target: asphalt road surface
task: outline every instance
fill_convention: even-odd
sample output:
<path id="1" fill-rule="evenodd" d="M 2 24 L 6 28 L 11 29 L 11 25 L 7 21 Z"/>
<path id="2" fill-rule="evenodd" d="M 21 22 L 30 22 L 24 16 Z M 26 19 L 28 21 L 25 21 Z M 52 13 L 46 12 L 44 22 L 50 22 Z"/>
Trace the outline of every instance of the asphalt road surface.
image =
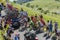
<path id="1" fill-rule="evenodd" d="M 47 40 L 45 38 L 47 37 L 43 37 L 45 33 L 40 33 L 42 34 L 37 34 L 38 40 Z M 19 32 L 18 30 L 16 31 L 15 32 L 15 33 L 19 33 L 20 35 L 20 40 L 24 40 L 24 33 L 27 31 Z M 47 39 L 50 40 L 51 40 L 51 38 Z"/>

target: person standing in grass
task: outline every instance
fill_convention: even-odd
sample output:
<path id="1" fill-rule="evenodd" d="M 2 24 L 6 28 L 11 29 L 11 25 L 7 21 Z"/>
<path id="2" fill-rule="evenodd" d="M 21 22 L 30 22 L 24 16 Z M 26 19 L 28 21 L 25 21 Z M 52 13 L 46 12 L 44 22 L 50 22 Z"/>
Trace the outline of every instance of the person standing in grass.
<path id="1" fill-rule="evenodd" d="M 51 37 L 52 33 L 53 26 L 52 21 L 51 19 L 49 22 L 49 33 L 47 37 L 45 38 L 47 39 Z"/>
<path id="2" fill-rule="evenodd" d="M 33 29 L 36 29 L 37 24 L 36 26 L 37 23 L 37 20 L 35 16 L 31 16 L 31 19 L 34 24 Z"/>
<path id="3" fill-rule="evenodd" d="M 54 30 L 57 35 L 58 26 L 58 22 L 55 22 L 54 25 Z"/>
<path id="4" fill-rule="evenodd" d="M 38 26 L 38 24 L 39 20 L 38 22 L 38 17 L 36 13 L 35 15 L 36 23 L 35 24 L 38 29 L 39 24 Z"/>
<path id="5" fill-rule="evenodd" d="M 42 26 L 46 25 L 44 19 L 43 20 L 43 15 L 40 15 L 40 22 L 44 25 Z"/>
<path id="6" fill-rule="evenodd" d="M 31 16 L 31 19 L 34 23 L 34 25 L 37 21 L 37 16 Z"/>
<path id="7" fill-rule="evenodd" d="M 3 3 L 0 3 L 0 13 L 1 11 L 2 9 L 3 11 Z"/>
<path id="8" fill-rule="evenodd" d="M 35 16 L 35 17 L 38 22 L 38 17 L 36 13 Z"/>
<path id="9" fill-rule="evenodd" d="M 49 33 L 49 20 L 48 20 L 46 25 L 47 25 L 46 29 L 46 33 L 44 35 L 45 38 Z"/>
<path id="10" fill-rule="evenodd" d="M 41 29 L 45 31 L 46 27 L 46 24 L 44 20 L 43 15 L 40 15 L 39 17 Z"/>
<path id="11" fill-rule="evenodd" d="M 14 9 L 12 8 L 14 7 L 10 4 L 12 3 L 7 3 L 7 8 L 10 10 Z"/>
<path id="12" fill-rule="evenodd" d="M 28 17 L 28 13 L 21 8 L 21 11 L 19 12 L 20 14 L 20 18 L 24 16 L 24 17 Z"/>
<path id="13" fill-rule="evenodd" d="M 5 19 L 6 18 L 2 17 L 2 25 L 3 29 L 5 25 Z"/>
<path id="14" fill-rule="evenodd" d="M 53 27 L 52 20 L 50 20 L 49 29 L 50 35 L 51 35 Z"/>
<path id="15" fill-rule="evenodd" d="M 19 11 L 21 20 L 23 17 L 23 22 L 25 23 L 23 23 L 25 28 L 24 29 L 26 28 L 28 20 L 28 13 L 21 8 L 21 9 L 20 13 Z"/>
<path id="16" fill-rule="evenodd" d="M 33 29 L 34 24 L 32 20 L 33 20 L 33 16 L 31 16 L 30 23 L 29 22 L 30 28 L 31 29 Z"/>

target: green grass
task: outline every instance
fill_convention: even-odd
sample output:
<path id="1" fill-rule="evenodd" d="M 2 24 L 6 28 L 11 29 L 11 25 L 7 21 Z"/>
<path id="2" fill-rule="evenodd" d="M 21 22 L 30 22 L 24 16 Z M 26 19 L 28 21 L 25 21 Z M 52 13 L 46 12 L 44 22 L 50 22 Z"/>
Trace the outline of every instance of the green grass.
<path id="1" fill-rule="evenodd" d="M 47 10 L 51 11 L 49 12 L 51 13 L 47 14 L 51 16 L 53 14 L 51 12 L 58 12 L 56 11 L 60 12 L 60 2 L 58 2 L 54 0 L 33 0 L 35 1 L 28 2 L 22 5 L 26 6 L 29 2 L 31 4 L 29 5 L 34 5 L 34 8 L 33 9 L 35 10 L 40 12 L 41 11 L 37 10 L 36 9 L 40 7 L 41 9 L 42 7 L 44 11 Z M 59 15 L 54 15 L 54 17 L 56 17 L 60 19 Z M 35 6 L 38 5 L 38 7 Z M 59 8 L 57 8 L 58 5 Z"/>
<path id="2" fill-rule="evenodd" d="M 29 2 L 31 4 L 29 5 L 34 5 L 34 8 L 32 8 L 37 11 L 39 10 L 36 10 L 38 8 L 42 8 L 45 12 L 45 10 L 49 10 L 50 12 L 49 14 L 47 15 L 52 14 L 51 12 L 57 12 L 57 11 L 60 12 L 60 2 L 58 2 L 54 0 L 33 0 L 35 1 L 28 2 L 22 5 L 26 6 Z M 55 15 L 55 17 L 60 18 L 58 15 Z M 38 7 L 35 6 L 38 5 Z M 58 8 L 57 9 L 57 7 L 58 7 Z"/>
<path id="3" fill-rule="evenodd" d="M 52 10 L 50 9 L 55 9 L 56 7 L 56 10 L 58 5 L 60 8 L 60 2 L 58 2 L 54 0 L 35 0 L 31 2 L 27 2 L 31 4 L 31 5 L 35 5 L 36 6 L 37 5 L 42 8 L 46 8 Z M 24 5 L 28 4 L 26 3 L 24 4 L 22 5 Z"/>

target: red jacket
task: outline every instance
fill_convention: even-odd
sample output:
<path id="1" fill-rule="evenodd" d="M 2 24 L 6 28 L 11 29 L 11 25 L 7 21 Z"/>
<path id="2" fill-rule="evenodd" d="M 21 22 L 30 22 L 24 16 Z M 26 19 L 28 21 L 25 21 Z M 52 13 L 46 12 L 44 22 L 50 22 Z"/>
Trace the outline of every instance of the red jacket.
<path id="1" fill-rule="evenodd" d="M 35 24 L 37 21 L 37 19 L 35 17 L 31 17 L 32 20 Z"/>
<path id="2" fill-rule="evenodd" d="M 8 19 L 7 22 L 9 24 L 13 23 L 12 22 L 11 19 Z"/>
<path id="3" fill-rule="evenodd" d="M 44 25 L 45 25 L 45 20 L 44 22 L 43 18 L 40 18 L 40 22 Z"/>
<path id="4" fill-rule="evenodd" d="M 7 4 L 7 6 L 11 11 L 13 8 L 11 4 Z"/>

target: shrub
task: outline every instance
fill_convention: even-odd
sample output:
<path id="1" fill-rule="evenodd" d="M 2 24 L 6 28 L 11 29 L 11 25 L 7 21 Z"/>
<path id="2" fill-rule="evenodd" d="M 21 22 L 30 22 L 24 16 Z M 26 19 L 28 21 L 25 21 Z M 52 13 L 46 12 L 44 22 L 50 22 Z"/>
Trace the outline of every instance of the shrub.
<path id="1" fill-rule="evenodd" d="M 29 6 L 32 8 L 34 8 L 34 5 Z"/>
<path id="2" fill-rule="evenodd" d="M 49 13 L 49 10 L 47 10 L 43 13 L 45 14 Z"/>
<path id="3" fill-rule="evenodd" d="M 57 16 L 57 13 L 56 12 L 52 12 L 52 14 L 56 14 Z"/>
<path id="4" fill-rule="evenodd" d="M 59 8 L 59 6 L 56 7 Z"/>
<path id="5" fill-rule="evenodd" d="M 38 8 L 38 10 L 44 10 L 42 8 Z"/>
<path id="6" fill-rule="evenodd" d="M 27 3 L 26 6 L 29 7 L 30 7 L 30 3 Z"/>
<path id="7" fill-rule="evenodd" d="M 45 12 L 43 11 L 45 10 L 41 10 L 41 13 Z"/>
<path id="8" fill-rule="evenodd" d="M 38 7 L 38 5 L 35 6 Z"/>
<path id="9" fill-rule="evenodd" d="M 16 3 L 16 1 L 13 2 Z"/>
<path id="10" fill-rule="evenodd" d="M 60 0 L 54 0 L 56 1 L 60 1 Z"/>

